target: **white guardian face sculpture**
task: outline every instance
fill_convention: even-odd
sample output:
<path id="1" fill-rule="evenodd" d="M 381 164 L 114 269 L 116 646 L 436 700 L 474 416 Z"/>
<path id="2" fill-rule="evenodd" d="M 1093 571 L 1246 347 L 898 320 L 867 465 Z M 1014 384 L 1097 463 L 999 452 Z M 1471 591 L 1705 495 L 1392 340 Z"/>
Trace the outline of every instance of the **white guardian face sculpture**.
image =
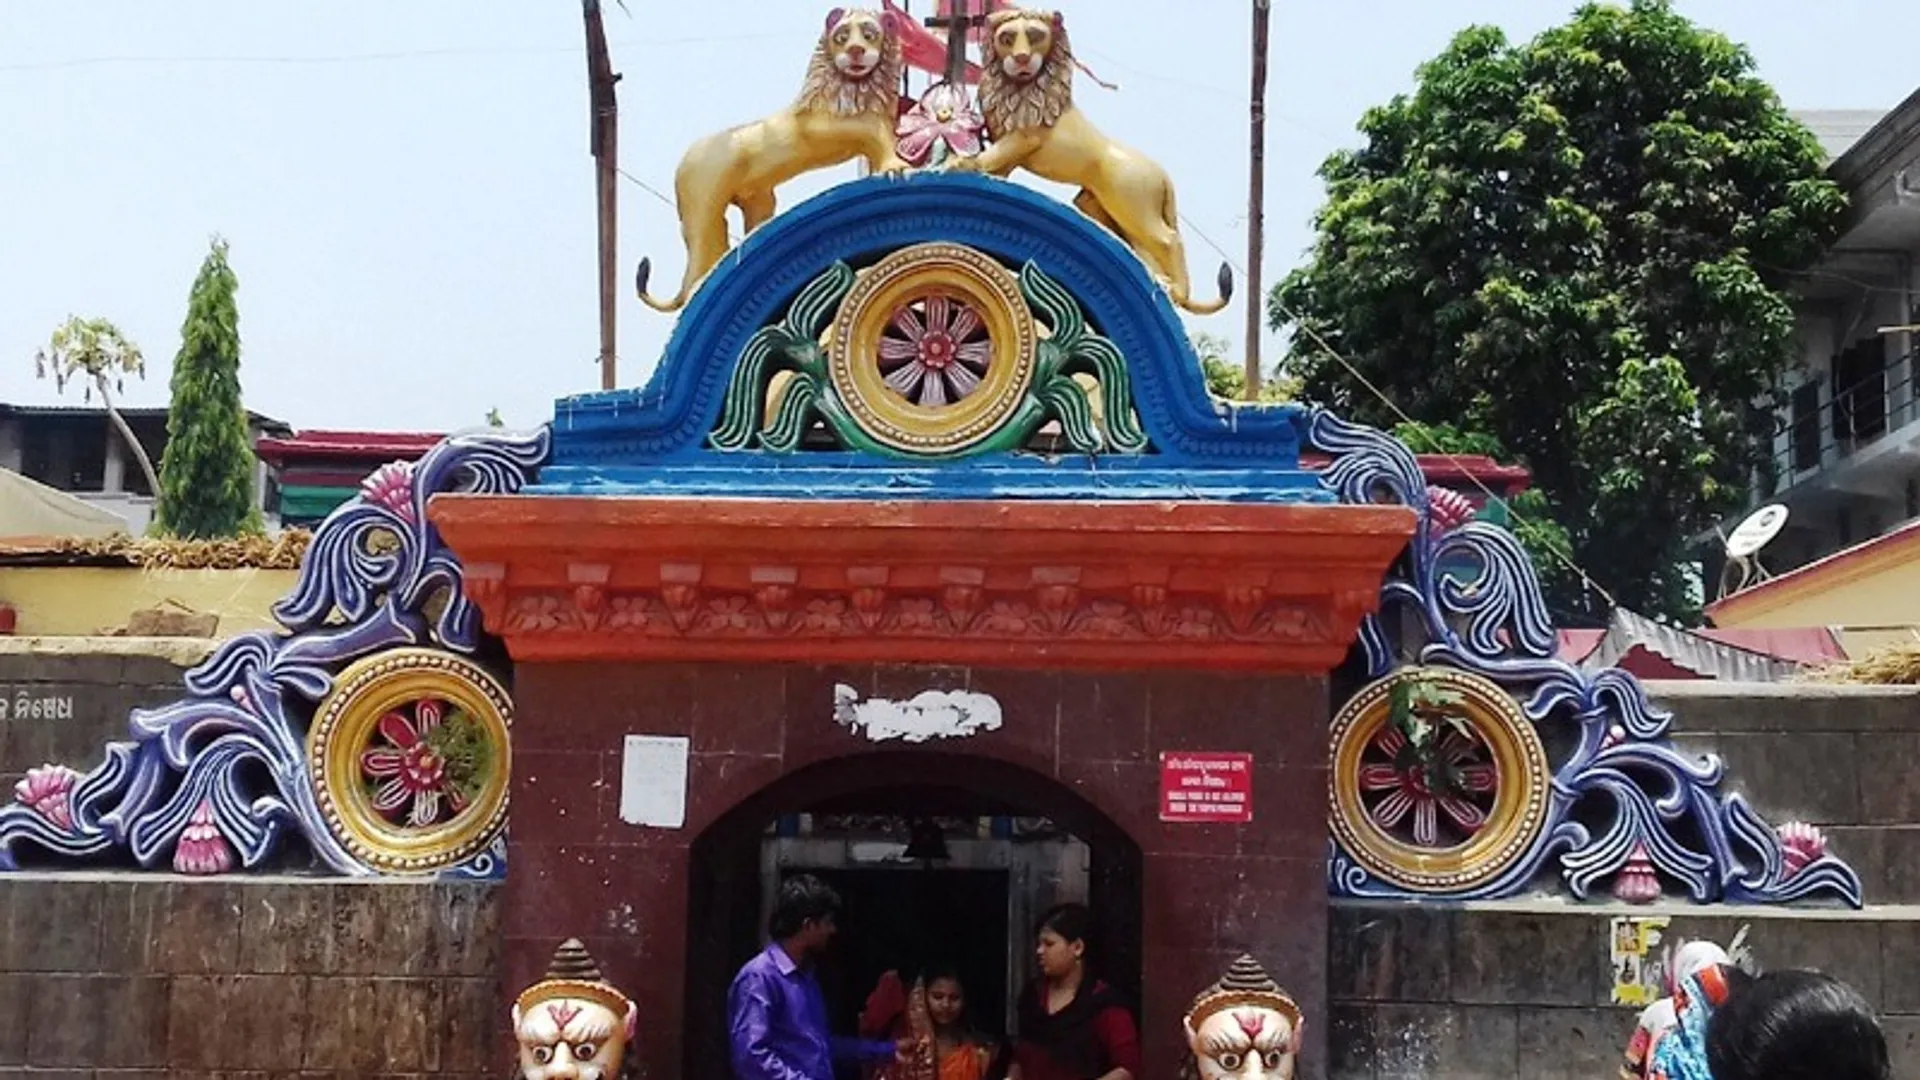
<path id="1" fill-rule="evenodd" d="M 628 1046 L 636 1033 L 637 1013 L 635 1004 L 603 980 L 598 969 L 580 941 L 568 940 L 558 948 L 546 979 L 524 990 L 512 1008 L 511 1017 L 519 1052 L 520 1075 L 527 1080 L 618 1080 Z"/>
<path id="2" fill-rule="evenodd" d="M 1226 976 L 1197 998 L 1184 1019 L 1185 1034 L 1192 1054 L 1192 1068 L 1202 1080 L 1292 1080 L 1304 1025 L 1297 1005 L 1251 957 L 1243 956 L 1233 964 Z"/>

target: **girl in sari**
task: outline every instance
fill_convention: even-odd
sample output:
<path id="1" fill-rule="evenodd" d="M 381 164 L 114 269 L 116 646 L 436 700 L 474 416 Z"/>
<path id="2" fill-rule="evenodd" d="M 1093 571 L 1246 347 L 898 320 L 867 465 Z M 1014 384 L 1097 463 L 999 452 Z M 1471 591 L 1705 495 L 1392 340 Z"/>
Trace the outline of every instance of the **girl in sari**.
<path id="1" fill-rule="evenodd" d="M 928 970 L 910 991 L 895 972 L 886 973 L 869 999 L 860 1022 L 861 1031 L 881 1033 L 896 1039 L 914 1037 L 921 1043 L 921 1051 L 881 1070 L 878 1080 L 985 1080 L 998 1052 L 994 1040 L 980 1033 L 967 1021 L 965 987 L 956 970 L 936 965 Z"/>

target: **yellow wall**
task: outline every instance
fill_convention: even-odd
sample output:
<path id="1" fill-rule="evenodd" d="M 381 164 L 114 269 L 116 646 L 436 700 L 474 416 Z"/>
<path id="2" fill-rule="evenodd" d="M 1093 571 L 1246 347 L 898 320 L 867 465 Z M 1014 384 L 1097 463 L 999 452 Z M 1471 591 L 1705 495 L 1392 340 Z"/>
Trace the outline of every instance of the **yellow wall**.
<path id="1" fill-rule="evenodd" d="M 1856 558 L 1802 569 L 1789 578 L 1737 595 L 1710 608 L 1714 624 L 1726 628 L 1777 628 L 1840 627 L 1847 654 L 1857 659 L 1889 645 L 1920 640 L 1920 544 L 1904 542 L 1860 553 Z"/>
<path id="2" fill-rule="evenodd" d="M 271 606 L 292 590 L 298 572 L 290 570 L 144 570 L 132 568 L 0 567 L 0 600 L 17 609 L 16 633 L 23 636 L 94 635 L 124 627 L 133 611 L 157 607 L 219 615 L 218 636 L 224 638 L 251 630 L 277 627 L 270 615 Z"/>

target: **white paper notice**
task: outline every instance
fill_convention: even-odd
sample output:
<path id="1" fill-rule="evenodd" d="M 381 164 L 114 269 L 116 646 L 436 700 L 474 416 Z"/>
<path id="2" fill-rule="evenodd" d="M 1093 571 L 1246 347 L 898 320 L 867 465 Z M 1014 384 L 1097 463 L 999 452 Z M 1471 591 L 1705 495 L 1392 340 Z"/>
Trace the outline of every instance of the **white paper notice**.
<path id="1" fill-rule="evenodd" d="M 627 735 L 624 744 L 620 812 L 621 819 L 628 824 L 652 828 L 679 829 L 685 826 L 690 743 L 686 737 Z"/>

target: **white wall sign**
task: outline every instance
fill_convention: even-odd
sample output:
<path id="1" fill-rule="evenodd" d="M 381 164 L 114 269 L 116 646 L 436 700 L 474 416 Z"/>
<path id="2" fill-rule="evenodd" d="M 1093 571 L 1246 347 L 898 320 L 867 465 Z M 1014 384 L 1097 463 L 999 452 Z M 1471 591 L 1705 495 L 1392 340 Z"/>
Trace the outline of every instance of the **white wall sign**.
<path id="1" fill-rule="evenodd" d="M 629 824 L 651 828 L 678 829 L 685 827 L 690 744 L 686 737 L 629 735 L 625 738 L 621 784 L 620 819 Z"/>
<path id="2" fill-rule="evenodd" d="M 972 692 L 927 690 L 904 702 L 875 698 L 860 702 L 856 689 L 841 683 L 834 690 L 834 721 L 875 742 L 895 740 L 918 744 L 936 738 L 961 738 L 1000 729 L 1003 722 L 1001 706 L 992 696 Z"/>

